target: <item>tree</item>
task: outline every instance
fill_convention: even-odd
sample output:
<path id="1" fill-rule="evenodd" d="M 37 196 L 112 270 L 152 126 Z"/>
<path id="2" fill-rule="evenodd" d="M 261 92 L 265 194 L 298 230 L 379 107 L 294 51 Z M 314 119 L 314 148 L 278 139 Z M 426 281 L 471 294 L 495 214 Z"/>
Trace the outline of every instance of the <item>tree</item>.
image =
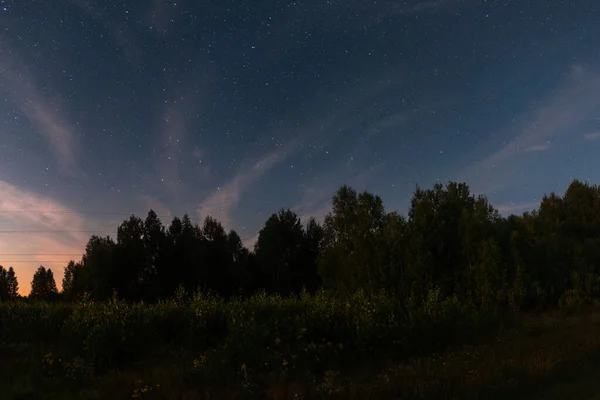
<path id="1" fill-rule="evenodd" d="M 203 284 L 203 286 L 214 291 L 223 296 L 229 296 L 239 291 L 239 271 L 234 270 L 241 266 L 235 260 L 244 256 L 241 251 L 242 245 L 238 235 L 234 231 L 229 234 L 226 233 L 221 223 L 215 219 L 207 216 L 204 221 L 201 231 L 201 251 L 198 262 L 201 266 L 198 282 Z"/>
<path id="2" fill-rule="evenodd" d="M 101 300 L 109 299 L 112 295 L 114 290 L 119 287 L 120 275 L 119 266 L 117 262 L 117 258 L 116 245 L 110 236 L 102 237 L 93 235 L 88 242 L 82 258 L 81 281 L 81 286 L 84 290 L 89 292 L 94 299 Z"/>
<path id="3" fill-rule="evenodd" d="M 301 263 L 303 270 L 303 283 L 306 289 L 311 293 L 315 292 L 322 283 L 321 278 L 318 273 L 318 266 L 317 261 L 322 248 L 324 233 L 322 226 L 317 222 L 315 218 L 311 217 L 306 224 L 306 226 L 301 253 Z"/>
<path id="4" fill-rule="evenodd" d="M 278 213 L 271 215 L 259 233 L 254 252 L 261 267 L 263 277 L 268 278 L 263 283 L 266 290 L 272 292 L 276 292 L 286 295 L 299 292 L 306 283 L 303 268 L 300 259 L 305 241 L 304 230 L 300 220 L 295 213 L 290 210 L 281 209 Z"/>
<path id="5" fill-rule="evenodd" d="M 381 198 L 366 191 L 360 194 L 348 186 L 344 185 L 337 191 L 332 200 L 333 210 L 325 217 L 324 226 L 323 247 L 319 262 L 319 272 L 326 287 L 340 291 L 351 291 L 362 288 L 370 292 L 380 289 L 386 284 L 386 278 L 384 273 L 386 261 L 382 260 L 386 215 Z"/>
<path id="6" fill-rule="evenodd" d="M 422 299 L 432 287 L 439 287 L 443 296 L 457 295 L 465 299 L 472 297 L 471 274 L 472 270 L 479 261 L 481 243 L 488 239 L 496 237 L 498 224 L 501 219 L 497 211 L 489 205 L 485 197 L 471 195 L 468 185 L 464 183 L 449 182 L 445 187 L 438 183 L 430 190 L 423 190 L 417 187 L 410 205 L 408 222 L 409 236 L 406 256 L 410 270 L 409 274 L 412 281 L 411 287 Z"/>
<path id="7" fill-rule="evenodd" d="M 9 267 L 7 274 L 7 281 L 8 297 L 10 300 L 14 300 L 18 298 L 19 296 L 18 291 L 19 287 L 17 278 L 14 270 L 13 267 Z"/>
<path id="8" fill-rule="evenodd" d="M 249 252 L 243 245 L 241 238 L 234 230 L 230 230 L 227 236 L 227 251 L 229 255 L 228 261 L 231 265 L 229 280 L 232 287 L 229 294 L 249 294 L 252 290 L 252 277 L 248 265 Z"/>
<path id="9" fill-rule="evenodd" d="M 7 270 L 2 266 L 0 264 L 0 302 L 9 300 L 8 291 Z"/>
<path id="10" fill-rule="evenodd" d="M 118 268 L 118 273 L 114 288 L 119 296 L 131 300 L 141 300 L 143 297 L 143 286 L 148 283 L 144 278 L 148 257 L 145 246 L 144 240 L 145 228 L 144 223 L 141 218 L 131 215 L 129 219 L 122 222 L 117 230 L 116 255 L 116 261 Z"/>
<path id="11" fill-rule="evenodd" d="M 165 228 L 155 212 L 150 209 L 144 222 L 144 244 L 146 252 L 146 263 L 142 272 L 142 278 L 145 283 L 145 288 L 146 294 L 153 298 L 157 297 L 160 293 L 160 283 L 158 280 L 158 272 L 162 263 L 166 262 L 164 255 L 164 250 L 166 239 Z"/>
<path id="12" fill-rule="evenodd" d="M 76 263 L 71 260 L 65 268 L 64 271 L 62 283 L 62 291 L 63 295 L 66 300 L 73 300 L 83 293 L 85 289 L 84 283 L 82 279 L 82 271 L 83 267 L 81 263 Z"/>
<path id="13" fill-rule="evenodd" d="M 51 268 L 47 269 L 41 265 L 34 274 L 31 284 L 30 298 L 38 300 L 49 301 L 56 299 L 58 292 Z"/>

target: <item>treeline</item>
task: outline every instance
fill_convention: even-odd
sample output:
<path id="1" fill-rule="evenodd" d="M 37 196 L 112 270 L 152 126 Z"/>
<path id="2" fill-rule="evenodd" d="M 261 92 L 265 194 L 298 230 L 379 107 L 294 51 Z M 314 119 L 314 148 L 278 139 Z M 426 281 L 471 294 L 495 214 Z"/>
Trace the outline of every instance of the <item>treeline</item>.
<path id="1" fill-rule="evenodd" d="M 452 296 L 476 306 L 496 308 L 531 309 L 567 304 L 589 303 L 600 297 L 600 187 L 574 180 L 562 197 L 554 194 L 544 196 L 538 210 L 505 218 L 482 196 L 473 196 L 464 183 L 438 184 L 428 190 L 416 188 L 407 217 L 385 210 L 381 198 L 368 192 L 359 193 L 347 186 L 342 186 L 332 198 L 332 210 L 321 225 L 311 218 L 304 224 L 291 210 L 281 210 L 267 220 L 252 251 L 245 249 L 236 231 L 226 232 L 220 223 L 208 216 L 201 226 L 192 223 L 189 217 L 174 218 L 166 228 L 152 210 L 144 220 L 132 215 L 119 226 L 116 238 L 91 236 L 80 263 L 71 261 L 65 269 L 62 297 L 66 300 L 74 300 L 86 293 L 94 299 L 106 300 L 115 294 L 125 300 L 153 302 L 158 299 L 172 297 L 180 285 L 189 293 L 202 288 L 222 297 L 247 296 L 262 290 L 287 296 L 306 290 L 311 293 L 322 287 L 332 292 L 351 293 L 361 289 L 368 294 L 383 290 L 418 303 L 434 290 L 444 297 Z M 51 271 L 40 268 L 33 280 L 31 297 L 48 299 L 58 296 Z"/>

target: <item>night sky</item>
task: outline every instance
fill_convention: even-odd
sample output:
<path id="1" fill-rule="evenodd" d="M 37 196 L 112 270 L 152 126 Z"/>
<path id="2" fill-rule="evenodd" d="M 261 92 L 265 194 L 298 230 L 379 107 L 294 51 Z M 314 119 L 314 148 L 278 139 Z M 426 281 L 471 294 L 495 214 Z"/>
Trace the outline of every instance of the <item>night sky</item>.
<path id="1" fill-rule="evenodd" d="M 299 216 L 323 218 L 335 190 L 344 183 L 380 195 L 387 209 L 405 213 L 416 184 L 429 188 L 436 182 L 467 181 L 473 192 L 485 194 L 503 214 L 534 208 L 544 193 L 564 191 L 573 177 L 600 184 L 600 5 L 598 1 L 370 0 L 255 1 L 201 0 L 54 1 L 0 0 L 0 265 L 15 267 L 23 295 L 27 293 L 33 272 L 40 264 L 53 268 L 59 288 L 66 261 L 79 258 L 91 233 L 115 235 L 117 225 L 131 213 L 144 217 L 152 207 L 165 223 L 186 212 L 198 223 L 208 214 L 220 220 L 227 229 L 235 229 L 250 247 L 265 219 L 282 207 L 291 207 Z"/>

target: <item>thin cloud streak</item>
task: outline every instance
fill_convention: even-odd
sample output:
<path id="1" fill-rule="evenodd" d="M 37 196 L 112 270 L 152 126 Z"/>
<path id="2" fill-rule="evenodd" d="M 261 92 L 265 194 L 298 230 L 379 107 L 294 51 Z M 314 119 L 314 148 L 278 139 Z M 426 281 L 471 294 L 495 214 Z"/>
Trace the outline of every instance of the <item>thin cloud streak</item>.
<path id="1" fill-rule="evenodd" d="M 377 175 L 383 167 L 380 163 L 357 173 L 355 168 L 349 162 L 335 170 L 331 171 L 310 186 L 300 186 L 301 200 L 290 208 L 305 222 L 312 216 L 318 221 L 322 222 L 326 214 L 330 212 L 332 207 L 332 199 L 337 189 L 343 184 L 347 184 L 359 192 L 364 190 L 368 185 L 368 181 Z"/>
<path id="2" fill-rule="evenodd" d="M 16 58 L 10 50 L 5 48 L 3 43 L 3 50 L 0 54 L 0 81 L 8 91 L 13 101 L 34 127 L 39 134 L 45 139 L 54 153 L 59 164 L 67 174 L 78 176 L 85 176 L 84 172 L 77 166 L 77 150 L 76 133 L 72 126 L 64 121 L 66 116 L 61 114 L 57 105 L 47 99 L 37 87 L 33 76 L 22 62 Z"/>
<path id="3" fill-rule="evenodd" d="M 164 203 L 158 199 L 152 196 L 148 195 L 141 195 L 138 199 L 144 208 L 144 212 L 148 212 L 151 208 L 158 216 L 169 217 L 173 216 L 170 208 Z M 172 221 L 162 221 L 163 225 L 167 225 Z M 146 214 L 144 214 L 140 217 L 144 218 Z"/>
<path id="4" fill-rule="evenodd" d="M 284 145 L 277 148 L 262 158 L 257 160 L 243 162 L 239 171 L 229 182 L 220 187 L 199 204 L 196 211 L 201 219 L 208 215 L 220 221 L 227 228 L 232 228 L 234 224 L 231 214 L 237 207 L 243 192 L 247 190 L 274 167 L 297 153 L 302 149 L 302 145 L 317 140 L 323 145 L 331 142 L 338 138 L 346 129 L 352 126 L 356 122 L 351 118 L 357 115 L 356 111 L 361 105 L 368 104 L 371 99 L 385 92 L 395 85 L 400 78 L 395 70 L 391 69 L 374 81 L 365 82 L 365 88 L 369 88 L 363 97 L 354 98 L 355 102 L 349 102 L 343 109 L 333 113 L 323 113 L 324 105 L 315 103 L 313 113 L 308 112 L 307 115 L 321 115 L 321 118 L 303 118 L 314 122 L 309 124 L 297 126 L 291 124 L 287 127 L 277 129 L 268 136 L 279 136 L 282 132 L 291 133 L 292 139 Z M 368 114 L 361 117 L 367 119 L 372 116 Z M 333 104 L 334 111 L 338 106 Z"/>
<path id="5" fill-rule="evenodd" d="M 549 145 L 551 144 L 537 144 L 539 145 L 534 145 L 527 148 L 525 151 L 530 152 L 541 152 L 549 150 L 551 146 Z"/>
<path id="6" fill-rule="evenodd" d="M 510 202 L 510 203 L 498 205 L 494 207 L 503 215 L 508 215 L 517 213 L 521 213 L 539 207 L 539 202 L 534 202 L 518 203 Z"/>
<path id="7" fill-rule="evenodd" d="M 564 133 L 570 128 L 588 118 L 592 112 L 600 106 L 600 74 L 578 67 L 574 67 L 565 84 L 555 93 L 546 102 L 541 108 L 534 110 L 522 118 L 524 128 L 522 133 L 508 143 L 500 150 L 483 162 L 487 165 L 498 164 L 512 157 L 544 140 L 548 140 L 553 137 Z"/>
<path id="8" fill-rule="evenodd" d="M 273 151 L 257 161 L 250 167 L 243 166 L 229 183 L 219 188 L 200 203 L 196 210 L 201 219 L 210 216 L 218 220 L 228 229 L 232 228 L 233 224 L 231 213 L 237 206 L 240 200 L 242 192 L 262 177 L 267 172 L 276 165 L 281 162 L 297 149 L 298 143 L 294 141 Z"/>
<path id="9" fill-rule="evenodd" d="M 580 66 L 573 66 L 565 82 L 539 106 L 523 114 L 516 124 L 520 129 L 520 133 L 492 155 L 463 171 L 460 180 L 469 182 L 476 186 L 481 187 L 484 192 L 489 192 L 488 186 L 504 186 L 508 182 L 499 182 L 493 177 L 507 175 L 497 172 L 509 166 L 508 162 L 524 161 L 516 156 L 532 151 L 542 151 L 548 149 L 539 142 L 549 143 L 551 139 L 568 133 L 577 125 L 595 116 L 595 112 L 600 108 L 600 73 Z"/>
<path id="10" fill-rule="evenodd" d="M 332 198 L 339 187 L 335 182 L 339 181 L 340 176 L 347 175 L 351 176 L 347 178 L 343 178 L 346 183 L 355 189 L 361 191 L 369 180 L 379 172 L 382 167 L 380 165 L 376 165 L 358 174 L 352 175 L 350 165 L 347 164 L 335 170 L 328 173 L 313 185 L 303 185 L 299 187 L 301 194 L 301 200 L 289 208 L 301 219 L 301 223 L 305 225 L 312 216 L 321 224 L 325 217 L 332 209 Z M 243 240 L 244 246 L 252 250 L 259 236 L 259 231 L 256 234 Z"/>
<path id="11" fill-rule="evenodd" d="M 600 131 L 596 132 L 593 132 L 587 133 L 583 135 L 584 139 L 584 140 L 591 141 L 597 140 L 600 139 Z"/>

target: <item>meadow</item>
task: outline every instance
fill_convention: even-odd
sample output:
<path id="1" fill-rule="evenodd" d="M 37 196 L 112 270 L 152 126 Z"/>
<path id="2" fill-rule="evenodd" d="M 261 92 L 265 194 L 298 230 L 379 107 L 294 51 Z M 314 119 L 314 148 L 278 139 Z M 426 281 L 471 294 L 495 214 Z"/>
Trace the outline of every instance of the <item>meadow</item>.
<path id="1" fill-rule="evenodd" d="M 257 294 L 248 299 L 223 300 L 200 292 L 189 298 L 181 295 L 169 301 L 148 305 L 142 303 L 130 304 L 115 299 L 99 303 L 86 298 L 74 304 L 13 302 L 0 305 L 1 369 L 3 396 L 7 399 L 196 399 L 241 398 L 245 399 L 380 398 L 416 399 L 421 398 L 474 398 L 485 393 L 485 397 L 512 398 L 516 389 L 522 394 L 536 392 L 557 371 L 575 362 L 593 365 L 600 353 L 600 317 L 593 313 L 571 317 L 560 313 L 523 316 L 516 313 L 501 313 L 468 307 L 452 298 L 442 299 L 436 291 L 430 292 L 427 301 L 420 305 L 399 302 L 391 295 L 384 292 L 369 296 L 360 291 L 349 297 L 334 297 L 322 291 L 314 295 L 304 293 L 297 297 L 283 298 L 276 295 Z"/>

